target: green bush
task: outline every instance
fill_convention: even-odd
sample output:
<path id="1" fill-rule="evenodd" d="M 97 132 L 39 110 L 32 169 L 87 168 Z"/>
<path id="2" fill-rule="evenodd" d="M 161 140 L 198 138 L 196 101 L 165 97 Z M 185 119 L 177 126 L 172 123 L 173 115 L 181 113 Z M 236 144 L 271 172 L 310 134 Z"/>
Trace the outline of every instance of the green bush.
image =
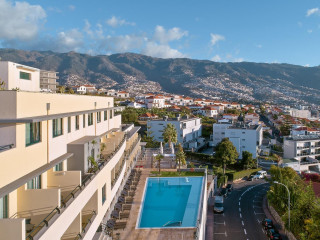
<path id="1" fill-rule="evenodd" d="M 224 186 L 226 184 L 228 180 L 228 176 L 226 174 L 225 176 L 221 175 L 220 177 L 219 175 L 217 182 L 217 186 L 220 187 Z"/>
<path id="2" fill-rule="evenodd" d="M 256 172 L 261 170 L 261 168 L 257 168 L 259 169 L 251 169 L 235 172 L 230 172 L 225 174 L 229 177 L 229 180 L 236 181 L 234 180 L 241 179 L 247 176 L 248 177 L 252 174 Z"/>
<path id="3" fill-rule="evenodd" d="M 186 151 L 187 160 L 195 160 L 206 163 L 213 163 L 214 161 L 214 157 L 211 155 L 201 153 L 187 152 Z"/>

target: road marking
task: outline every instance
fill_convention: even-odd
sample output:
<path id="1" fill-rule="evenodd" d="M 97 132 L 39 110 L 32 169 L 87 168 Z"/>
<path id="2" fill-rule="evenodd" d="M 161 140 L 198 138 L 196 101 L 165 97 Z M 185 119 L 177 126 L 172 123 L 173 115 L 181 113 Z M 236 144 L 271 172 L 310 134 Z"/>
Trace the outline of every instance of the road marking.
<path id="1" fill-rule="evenodd" d="M 253 205 L 254 208 L 264 208 L 260 206 L 257 206 Z"/>
<path id="2" fill-rule="evenodd" d="M 241 212 L 241 208 L 239 208 L 239 212 Z"/>
<path id="3" fill-rule="evenodd" d="M 258 218 L 257 220 L 260 225 L 261 222 Z"/>
<path id="4" fill-rule="evenodd" d="M 239 205 L 240 207 L 240 203 L 239 201 Z"/>
<path id="5" fill-rule="evenodd" d="M 243 226 L 244 226 L 244 222 L 242 221 L 241 221 Z"/>
<path id="6" fill-rule="evenodd" d="M 240 212 L 240 218 L 242 218 L 242 214 Z"/>
<path id="7" fill-rule="evenodd" d="M 244 229 L 244 233 L 247 234 L 246 229 Z"/>
<path id="8" fill-rule="evenodd" d="M 223 233 L 213 233 L 215 234 L 219 234 L 217 235 L 221 234 L 225 235 L 227 238 L 227 232 L 226 231 Z"/>
<path id="9" fill-rule="evenodd" d="M 255 215 L 260 214 L 266 214 L 264 213 L 258 213 L 254 211 L 254 213 Z"/>
<path id="10" fill-rule="evenodd" d="M 225 222 L 222 223 L 214 222 L 216 224 L 221 224 L 225 225 Z"/>
<path id="11" fill-rule="evenodd" d="M 240 196 L 239 201 L 241 201 L 241 197 Z"/>

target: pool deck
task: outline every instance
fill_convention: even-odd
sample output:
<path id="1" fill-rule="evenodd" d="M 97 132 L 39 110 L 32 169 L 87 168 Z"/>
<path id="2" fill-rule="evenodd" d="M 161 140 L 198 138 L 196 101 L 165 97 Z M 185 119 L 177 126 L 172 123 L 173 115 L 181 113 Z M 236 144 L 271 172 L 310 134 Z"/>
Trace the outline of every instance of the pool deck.
<path id="1" fill-rule="evenodd" d="M 135 196 L 133 201 L 132 210 L 131 208 L 129 219 L 128 219 L 126 228 L 124 230 L 114 231 L 114 237 L 118 233 L 120 233 L 120 240 L 148 240 L 150 239 L 155 240 L 182 240 L 180 239 L 189 240 L 194 240 L 194 234 L 197 228 L 179 229 L 180 230 L 174 229 L 136 229 L 136 225 L 138 218 L 140 208 L 142 201 L 143 193 L 146 180 L 149 176 L 152 169 L 143 169 L 140 180 L 137 187 Z M 161 170 L 166 170 L 165 168 Z"/>

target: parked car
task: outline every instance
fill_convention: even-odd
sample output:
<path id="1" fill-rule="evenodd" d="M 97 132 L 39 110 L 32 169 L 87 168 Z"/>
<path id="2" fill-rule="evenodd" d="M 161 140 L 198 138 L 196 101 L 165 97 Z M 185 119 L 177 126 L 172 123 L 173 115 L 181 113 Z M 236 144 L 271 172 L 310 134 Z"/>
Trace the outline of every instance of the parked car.
<path id="1" fill-rule="evenodd" d="M 215 196 L 214 208 L 214 212 L 218 213 L 222 213 L 224 212 L 223 201 L 223 196 Z"/>
<path id="2" fill-rule="evenodd" d="M 247 179 L 247 181 L 252 181 L 257 179 L 256 176 L 257 175 L 250 175 Z"/>
<path id="3" fill-rule="evenodd" d="M 228 193 L 228 190 L 226 188 L 222 188 L 219 194 L 221 196 L 226 197 Z"/>
<path id="4" fill-rule="evenodd" d="M 231 192 L 233 190 L 233 186 L 230 182 L 228 185 L 227 183 L 226 189 L 229 191 L 227 192 Z"/>
<path id="5" fill-rule="evenodd" d="M 267 235 L 270 240 L 282 240 L 282 238 L 280 234 L 276 229 L 272 228 L 272 229 L 267 230 Z"/>
<path id="6" fill-rule="evenodd" d="M 262 223 L 263 228 L 266 230 L 274 227 L 273 223 L 271 219 L 265 218 L 266 219 L 262 220 L 261 225 Z"/>
<path id="7" fill-rule="evenodd" d="M 254 176 L 258 179 L 263 179 L 267 174 L 267 172 L 265 171 L 258 171 Z"/>

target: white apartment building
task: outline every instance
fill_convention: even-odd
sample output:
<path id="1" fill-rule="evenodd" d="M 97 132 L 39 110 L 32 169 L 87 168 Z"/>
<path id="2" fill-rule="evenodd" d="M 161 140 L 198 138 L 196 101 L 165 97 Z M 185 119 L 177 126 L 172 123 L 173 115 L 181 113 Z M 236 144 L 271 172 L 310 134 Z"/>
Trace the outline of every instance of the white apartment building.
<path id="1" fill-rule="evenodd" d="M 204 107 L 199 110 L 198 109 L 198 114 L 200 114 L 204 116 L 212 118 L 216 118 L 218 116 L 218 112 L 214 107 L 208 106 L 206 106 Z"/>
<path id="2" fill-rule="evenodd" d="M 0 170 L 0 240 L 27 240 L 36 239 L 40 240 L 63 239 L 93 239 L 100 224 L 111 212 L 120 190 L 136 161 L 140 151 L 140 139 L 137 132 L 139 128 L 121 125 L 121 116 L 116 113 L 122 107 L 114 107 L 113 97 L 83 96 L 68 94 L 52 94 L 41 92 L 9 91 L 0 91 L 0 101 L 7 104 L 0 104 L 0 160 L 2 164 Z"/>
<path id="3" fill-rule="evenodd" d="M 224 138 L 228 138 L 233 144 L 236 148 L 239 155 L 239 159 L 243 158 L 242 157 L 242 152 L 245 151 L 251 152 L 254 158 L 258 157 L 259 150 L 262 143 L 263 134 L 262 133 L 262 125 L 233 125 L 229 123 L 218 123 L 213 125 L 213 145 L 216 146 Z"/>
<path id="4" fill-rule="evenodd" d="M 302 110 L 298 109 L 290 109 L 289 112 L 292 117 L 303 118 L 311 118 L 311 112 L 308 110 L 300 109 Z"/>
<path id="5" fill-rule="evenodd" d="M 246 123 L 250 123 L 249 122 L 254 124 L 258 124 L 259 122 L 259 115 L 255 113 L 247 113 L 244 117 Z"/>
<path id="6" fill-rule="evenodd" d="M 35 68 L 16 63 L 7 61 L 0 61 L 0 81 L 4 81 L 4 89 L 7 90 L 18 89 L 24 91 L 40 91 L 40 69 Z"/>
<path id="7" fill-rule="evenodd" d="M 163 138 L 162 135 L 165 128 L 169 122 L 174 125 L 177 131 L 177 137 L 178 143 L 182 144 L 184 148 L 198 148 L 202 142 L 201 135 L 202 137 L 202 126 L 200 118 L 189 118 L 183 119 L 179 117 L 172 119 L 166 117 L 161 120 L 150 120 L 146 123 L 148 127 L 152 133 L 152 135 L 156 141 L 163 142 Z"/>
<path id="8" fill-rule="evenodd" d="M 320 135 L 299 135 L 295 136 L 284 137 L 284 143 L 283 150 L 284 148 L 284 153 L 283 157 L 287 159 L 294 159 L 298 161 L 297 166 L 293 167 L 296 171 L 302 172 L 300 171 L 313 171 L 320 172 L 320 166 L 319 162 L 320 158 Z"/>
<path id="9" fill-rule="evenodd" d="M 164 108 L 165 106 L 165 98 L 160 96 L 150 96 L 152 97 L 147 97 L 145 100 L 145 104 L 146 104 L 148 109 L 157 108 Z"/>

